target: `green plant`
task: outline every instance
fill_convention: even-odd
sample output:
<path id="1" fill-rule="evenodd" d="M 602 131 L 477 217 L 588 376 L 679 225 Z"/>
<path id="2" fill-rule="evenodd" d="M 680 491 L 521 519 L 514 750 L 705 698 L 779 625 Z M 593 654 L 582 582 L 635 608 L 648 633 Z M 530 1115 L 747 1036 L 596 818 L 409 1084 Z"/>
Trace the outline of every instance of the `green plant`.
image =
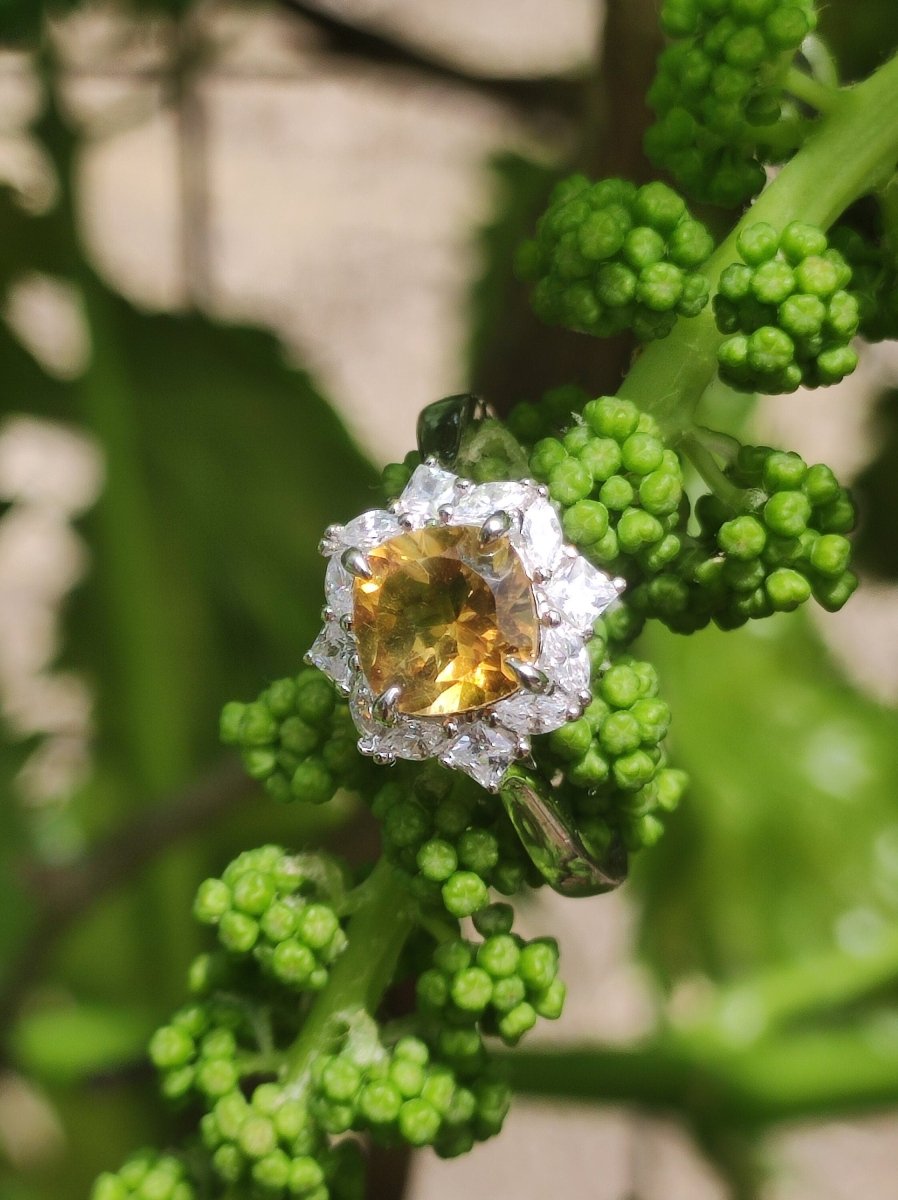
<path id="1" fill-rule="evenodd" d="M 887 190 L 898 159 L 898 59 L 846 90 L 797 64 L 796 57 L 817 20 L 809 0 L 666 0 L 660 20 L 677 43 L 664 53 L 650 100 L 660 119 L 648 138 L 649 151 L 698 199 L 730 204 L 761 193 L 718 246 L 670 187 L 574 177 L 559 183 L 520 262 L 540 317 L 595 335 L 631 331 L 649 341 L 614 399 L 563 389 L 511 412 L 505 436 L 485 425 L 463 452 L 475 479 L 512 477 L 523 452 L 562 514 L 566 536 L 593 561 L 627 579 L 622 606 L 601 623 L 593 647 L 593 698 L 586 714 L 534 746 L 536 762 L 557 776 L 586 837 L 599 850 L 619 834 L 632 851 L 656 842 L 687 781 L 667 764 L 662 745 L 670 719 L 653 666 L 630 655 L 630 645 L 650 619 L 687 634 L 713 622 L 725 631 L 815 599 L 830 611 L 842 607 L 857 585 L 850 564 L 854 506 L 830 469 L 787 452 L 740 444 L 696 425 L 697 406 L 715 372 L 739 389 L 783 392 L 840 380 L 857 362 L 849 343 L 893 268 L 888 248 L 841 234 L 831 249 L 825 231 L 856 203 Z M 510 904 L 491 902 L 490 890 L 509 897 L 542 882 L 500 807 L 477 787 L 437 766 L 378 769 L 356 755 L 347 707 L 314 671 L 269 685 L 256 702 L 224 708 L 222 739 L 240 749 L 246 769 L 277 802 L 322 804 L 344 787 L 361 793 L 383 825 L 384 858 L 359 874 L 334 859 L 267 846 L 246 852 L 198 890 L 195 915 L 216 928 L 221 948 L 198 957 L 190 971 L 191 1003 L 154 1035 L 150 1052 L 170 1100 L 199 1103 L 199 1149 L 189 1151 L 190 1186 L 180 1168 L 141 1157 L 98 1182 L 94 1200 L 177 1200 L 224 1187 L 228 1196 L 354 1197 L 364 1190 L 354 1142 L 339 1139 L 349 1130 L 454 1156 L 499 1131 L 510 1097 L 491 1044 L 515 1045 L 540 1017 L 557 1019 L 564 1001 L 555 942 L 517 937 Z M 817 1004 L 813 990 L 790 989 L 787 975 L 756 986 L 766 1022 Z M 712 1015 L 698 1031 L 665 1035 L 672 1073 L 714 1044 Z M 393 1017 L 383 1006 L 391 987 L 415 982 L 413 1007 Z M 737 1068 L 719 1084 L 726 1103 L 746 1103 Z M 388 496 L 404 483 L 414 459 L 384 473 Z M 510 1057 L 511 1072 L 526 1082 L 539 1057 Z M 703 488 L 688 501 L 683 477 L 691 467 Z M 595 1064 L 599 1089 L 603 1071 L 628 1070 L 608 1056 Z M 764 187 L 763 164 L 786 161 L 781 173 Z M 472 915 L 478 938 L 464 938 L 458 920 Z M 550 1070 L 535 1085 L 551 1089 Z"/>
<path id="2" fill-rule="evenodd" d="M 314 544 L 327 522 L 376 504 L 375 478 L 316 387 L 283 363 L 275 338 L 196 315 L 151 316 L 125 302 L 98 276 L 77 220 L 78 141 L 54 104 L 60 70 L 46 44 L 37 58 L 49 103 L 33 129 L 60 183 L 58 206 L 31 214 L 0 194 L 0 284 L 37 269 L 67 279 L 83 300 L 93 354 L 72 379 L 56 378 L 0 327 L 5 412 L 17 408 L 83 426 L 102 444 L 108 485 L 86 526 L 95 560 L 87 595 L 73 609 L 66 636 L 97 690 L 98 766 L 70 808 L 2 806 L 3 855 L 33 864 L 29 907 L 2 878 L 2 956 L 12 963 L 0 981 L 6 1059 L 50 1095 L 72 1138 L 68 1162 L 33 1185 L 11 1178 L 0 1147 L 0 1188 L 16 1200 L 83 1195 L 100 1162 L 127 1161 L 96 1181 L 94 1200 L 244 1200 L 245 1197 L 359 1198 L 370 1148 L 430 1147 L 450 1158 L 500 1131 L 514 1091 L 675 1113 L 741 1198 L 757 1197 L 765 1170 L 763 1133 L 790 1120 L 898 1105 L 898 1051 L 890 1005 L 898 977 L 892 799 L 898 777 L 894 716 L 837 677 L 798 612 L 811 602 L 840 609 L 856 588 L 853 500 L 827 465 L 749 442 L 741 393 L 827 385 L 856 365 L 854 333 L 872 341 L 897 335 L 898 59 L 861 82 L 839 87 L 834 55 L 856 80 L 871 49 L 839 30 L 839 4 L 816 10 L 810 0 L 666 0 L 660 22 L 673 44 L 663 52 L 648 100 L 657 118 L 645 147 L 689 198 L 658 182 L 559 174 L 511 155 L 497 163 L 504 190 L 475 297 L 470 372 L 489 395 L 490 355 L 504 361 L 501 422 L 484 422 L 463 446 L 461 468 L 479 482 L 531 474 L 547 485 L 568 539 L 602 570 L 624 577 L 624 600 L 596 623 L 591 700 L 581 717 L 532 743 L 536 764 L 594 854 L 625 845 L 634 862 L 643 955 L 657 988 L 653 1029 L 637 1042 L 530 1050 L 530 1029 L 563 1014 L 559 946 L 549 937 L 524 940 L 513 907 L 544 882 L 496 797 L 436 763 L 380 767 L 358 753 L 349 707 L 315 670 L 297 669 L 321 603 Z M 863 480 L 869 500 L 860 551 L 889 557 L 893 429 Z M 182 102 L 202 55 L 190 51 L 194 14 L 189 4 L 150 6 L 174 15 L 180 49 L 170 91 Z M 11 5 L 3 35 L 38 35 L 41 5 Z M 515 310 L 514 263 L 550 336 Z M 147 1100 L 136 1064 L 147 1045 L 165 1104 Z M 381 476 L 389 500 L 407 483 L 418 456 L 390 465 Z M 667 996 L 698 974 L 702 989 L 686 1013 Z M 532 342 L 554 387 L 531 384 L 525 365 Z M 583 143 L 613 140 L 587 104 Z M 215 757 L 213 727 L 244 770 Z M 21 756 L 3 747 L 3 776 L 11 780 Z M 644 342 L 614 397 L 632 340 Z"/>

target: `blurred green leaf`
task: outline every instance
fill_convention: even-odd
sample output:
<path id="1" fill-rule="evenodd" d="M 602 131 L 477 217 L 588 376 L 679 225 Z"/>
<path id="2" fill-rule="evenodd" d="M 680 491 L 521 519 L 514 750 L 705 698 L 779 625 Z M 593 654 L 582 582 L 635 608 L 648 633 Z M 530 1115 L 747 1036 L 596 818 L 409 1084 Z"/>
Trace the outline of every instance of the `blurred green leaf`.
<path id="1" fill-rule="evenodd" d="M 47 1083 L 71 1083 L 143 1059 L 152 1024 L 135 1010 L 81 1004 L 61 1007 L 46 1007 L 28 1013 L 20 1021 L 11 1039 L 12 1050 L 18 1067 Z"/>
<path id="2" fill-rule="evenodd" d="M 861 950 L 898 916 L 898 716 L 859 694 L 837 675 L 817 637 L 800 616 L 775 618 L 731 634 L 710 630 L 690 638 L 653 634 L 648 643 L 675 716 L 672 738 L 676 760 L 689 771 L 693 784 L 662 842 L 639 861 L 635 877 L 642 896 L 641 947 L 666 984 L 696 971 L 729 980 L 771 963 L 788 961 L 837 944 Z"/>

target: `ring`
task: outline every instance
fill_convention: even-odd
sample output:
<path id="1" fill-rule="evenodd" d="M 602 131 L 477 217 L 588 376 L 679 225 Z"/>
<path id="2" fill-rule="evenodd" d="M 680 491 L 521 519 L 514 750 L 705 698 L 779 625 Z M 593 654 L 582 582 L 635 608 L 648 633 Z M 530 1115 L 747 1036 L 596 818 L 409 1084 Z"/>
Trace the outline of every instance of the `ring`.
<path id="1" fill-rule="evenodd" d="M 426 407 L 418 422 L 418 444 L 423 458 L 396 502 L 327 529 L 318 549 L 327 559 L 324 625 L 305 659 L 330 677 L 345 697 L 360 735 L 358 749 L 381 763 L 436 758 L 445 766 L 465 773 L 499 797 L 537 867 L 556 890 L 581 895 L 614 887 L 626 874 L 626 854 L 615 845 L 599 860 L 589 853 L 547 782 L 530 769 L 530 736 L 548 733 L 581 716 L 592 699 L 588 649 L 595 621 L 621 593 L 625 583 L 600 571 L 566 541 L 546 488 L 531 479 L 477 484 L 451 471 L 466 433 L 491 414 L 474 396 L 453 396 Z"/>

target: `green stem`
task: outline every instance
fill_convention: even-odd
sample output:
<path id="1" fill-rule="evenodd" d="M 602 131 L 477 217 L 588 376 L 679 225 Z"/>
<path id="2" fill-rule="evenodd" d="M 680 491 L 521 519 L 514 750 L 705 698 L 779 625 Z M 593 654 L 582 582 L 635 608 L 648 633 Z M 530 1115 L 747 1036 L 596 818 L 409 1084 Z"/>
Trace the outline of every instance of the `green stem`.
<path id="1" fill-rule="evenodd" d="M 332 970 L 327 984 L 316 1000 L 297 1038 L 286 1054 L 286 1081 L 293 1084 L 302 1084 L 315 1057 L 344 1031 L 354 1016 L 365 1011 L 373 1015 L 391 980 L 400 951 L 415 924 L 416 906 L 401 877 L 387 861 L 381 858 L 367 882 L 368 889 L 367 902 L 350 921 L 348 928 L 348 946 Z"/>
<path id="2" fill-rule="evenodd" d="M 739 259 L 735 241 L 744 227 L 764 220 L 780 230 L 796 219 L 828 228 L 851 203 L 883 182 L 891 174 L 898 159 L 898 57 L 894 57 L 862 83 L 839 94 L 839 103 L 817 123 L 814 133 L 758 199 L 711 258 L 706 269 L 713 291 L 724 268 Z M 676 435 L 691 426 L 695 406 L 716 372 L 716 351 L 722 338 L 709 307 L 697 317 L 680 320 L 668 338 L 650 345 L 636 361 L 619 392 L 654 414 L 668 434 Z"/>
<path id="3" fill-rule="evenodd" d="M 683 434 L 678 441 L 678 447 L 689 460 L 698 472 L 713 494 L 733 513 L 739 513 L 745 510 L 748 493 L 731 482 L 726 476 L 709 449 L 697 431 L 691 430 Z"/>
<path id="4" fill-rule="evenodd" d="M 519 1050 L 502 1056 L 503 1067 L 516 1092 L 598 1104 L 627 1104 L 648 1112 L 684 1114 L 697 1127 L 761 1128 L 783 1121 L 865 1113 L 898 1103 L 898 1040 L 886 1030 L 869 1025 L 768 1039 L 740 1051 L 722 1052 L 720 1047 L 672 1034 L 661 1034 L 655 1039 L 630 1047 L 583 1045 L 569 1049 Z"/>
<path id="5" fill-rule="evenodd" d="M 822 113 L 830 112 L 840 102 L 840 90 L 828 86 L 796 67 L 792 67 L 788 71 L 784 81 L 786 91 Z"/>

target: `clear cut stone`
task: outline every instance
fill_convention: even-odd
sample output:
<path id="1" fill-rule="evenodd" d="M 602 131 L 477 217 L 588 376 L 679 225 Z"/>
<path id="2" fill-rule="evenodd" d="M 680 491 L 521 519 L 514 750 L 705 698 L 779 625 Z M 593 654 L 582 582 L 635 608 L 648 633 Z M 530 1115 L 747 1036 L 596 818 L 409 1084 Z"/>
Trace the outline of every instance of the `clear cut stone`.
<path id="1" fill-rule="evenodd" d="M 442 755 L 442 761 L 448 766 L 465 772 L 483 787 L 489 790 L 497 789 L 506 770 L 518 758 L 518 739 L 511 733 L 501 728 L 492 728 L 484 724 L 478 724 L 462 732 Z"/>
<path id="2" fill-rule="evenodd" d="M 523 512 L 538 496 L 536 488 L 520 482 L 496 482 L 474 486 L 466 493 L 456 499 L 453 506 L 452 524 L 479 524 L 494 512 L 519 510 Z"/>
<path id="3" fill-rule="evenodd" d="M 416 520 L 423 522 L 438 519 L 439 508 L 451 502 L 456 496 L 455 483 L 457 476 L 438 467 L 424 464 L 415 469 L 409 482 L 403 491 L 397 503 L 399 510 Z"/>
<path id="4" fill-rule="evenodd" d="M 515 542 L 521 557 L 531 575 L 539 571 L 553 575 L 564 562 L 564 539 L 561 525 L 554 508 L 548 500 L 538 496 L 526 510 L 521 531 Z"/>
<path id="5" fill-rule="evenodd" d="M 502 701 L 495 706 L 496 717 L 502 726 L 518 734 L 544 734 L 562 726 L 570 719 L 568 711 L 572 702 L 572 695 L 557 686 L 549 695 L 532 694 L 523 691 Z"/>
<path id="6" fill-rule="evenodd" d="M 548 594 L 555 607 L 579 630 L 590 630 L 597 619 L 617 597 L 618 592 L 613 583 L 611 577 L 588 562 L 583 556 L 579 555 L 566 557 L 553 574 Z"/>
<path id="7" fill-rule="evenodd" d="M 325 592 L 327 604 L 338 618 L 350 613 L 352 606 L 352 578 L 340 562 L 339 557 L 333 557 L 328 564 L 325 577 Z"/>
<path id="8" fill-rule="evenodd" d="M 364 682 L 359 682 L 350 698 L 350 712 L 370 754 L 377 753 L 415 761 L 434 757 L 446 743 L 446 736 L 440 721 L 419 719 L 402 716 L 398 718 L 395 725 L 388 725 L 375 718 L 372 712 L 373 696 Z"/>
<path id="9" fill-rule="evenodd" d="M 344 632 L 337 623 L 327 623 L 319 633 L 308 654 L 308 661 L 330 678 L 340 687 L 346 687 L 351 683 L 354 672 L 350 664 L 354 651 L 354 645 L 351 637 Z"/>
<path id="10" fill-rule="evenodd" d="M 553 680 L 557 688 L 570 697 L 576 697 L 579 692 L 589 688 L 591 669 L 588 651 L 581 635 L 575 630 L 562 625 L 556 628 L 544 630 L 537 666 Z"/>
<path id="11" fill-rule="evenodd" d="M 370 510 L 347 523 L 341 535 L 341 542 L 344 547 L 357 547 L 364 550 L 371 548 L 396 535 L 401 531 L 397 517 L 385 510 Z"/>

